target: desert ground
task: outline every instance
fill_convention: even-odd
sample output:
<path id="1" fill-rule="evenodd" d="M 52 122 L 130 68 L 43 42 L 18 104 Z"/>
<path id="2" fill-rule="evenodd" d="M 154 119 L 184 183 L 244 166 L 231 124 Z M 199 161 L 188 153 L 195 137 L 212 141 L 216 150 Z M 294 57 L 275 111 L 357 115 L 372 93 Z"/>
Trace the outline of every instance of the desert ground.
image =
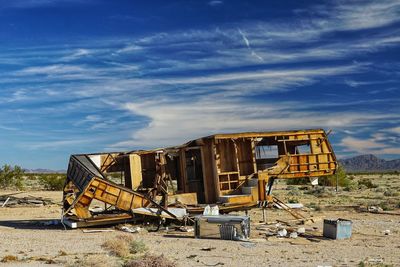
<path id="1" fill-rule="evenodd" d="M 306 229 L 307 237 L 300 236 L 296 238 L 282 237 L 267 234 L 266 228 L 276 229 L 278 220 L 288 221 L 293 218 L 287 212 L 277 209 L 266 210 L 267 224 L 261 223 L 262 211 L 257 208 L 250 210 L 248 214 L 251 218 L 251 237 L 249 242 L 230 241 L 207 239 L 195 239 L 192 232 L 177 232 L 174 227 L 163 228 L 156 232 L 147 232 L 152 226 L 142 227 L 140 233 L 125 233 L 112 226 L 100 228 L 114 231 L 85 233 L 82 229 L 66 229 L 61 225 L 50 225 L 55 220 L 59 220 L 61 209 L 59 204 L 43 205 L 17 205 L 10 207 L 0 207 L 0 266 L 122 266 L 128 259 L 111 253 L 103 244 L 120 236 L 128 236 L 132 239 L 143 241 L 147 250 L 127 257 L 135 258 L 145 254 L 163 255 L 178 266 L 400 266 L 400 215 L 399 204 L 400 175 L 389 174 L 357 175 L 351 178 L 357 181 L 367 177 L 375 186 L 370 188 L 363 186 L 347 191 L 340 188 L 339 192 L 334 192 L 334 188 L 316 190 L 308 186 L 300 186 L 286 185 L 284 181 L 279 181 L 273 194 L 286 202 L 299 202 L 305 206 L 300 212 L 307 217 L 313 218 L 314 222 L 309 222 L 302 226 Z M 325 218 L 344 218 L 353 221 L 352 238 L 343 240 L 333 240 L 322 237 L 323 222 Z M 50 198 L 56 203 L 60 203 L 62 195 L 60 191 L 27 191 L 17 195 L 18 197 L 31 196 Z M 376 213 L 366 212 L 358 207 L 381 207 L 384 212 Z M 2 190 L 1 195 L 15 192 Z"/>

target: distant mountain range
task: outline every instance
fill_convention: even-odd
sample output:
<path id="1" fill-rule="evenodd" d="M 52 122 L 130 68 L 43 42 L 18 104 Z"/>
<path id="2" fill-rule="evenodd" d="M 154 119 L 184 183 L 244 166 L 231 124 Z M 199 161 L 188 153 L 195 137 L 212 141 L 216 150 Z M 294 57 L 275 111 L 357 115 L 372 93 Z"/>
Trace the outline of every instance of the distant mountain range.
<path id="1" fill-rule="evenodd" d="M 25 172 L 28 173 L 65 173 L 68 171 L 64 170 L 56 170 L 44 169 L 38 168 L 40 169 L 25 169 Z"/>
<path id="2" fill-rule="evenodd" d="M 372 172 L 393 171 L 400 171 L 400 159 L 391 160 L 387 160 L 381 159 L 373 155 L 369 154 L 370 155 L 361 155 L 346 159 L 338 160 L 340 164 L 344 167 L 347 172 Z"/>
<path id="3" fill-rule="evenodd" d="M 347 172 L 377 172 L 396 171 L 400 171 L 400 159 L 391 160 L 387 160 L 381 159 L 371 154 L 366 155 L 361 155 L 350 158 L 338 160 L 340 164 L 344 167 Z M 58 170 L 42 169 L 25 169 L 25 172 L 30 173 L 66 173 L 66 170 Z"/>

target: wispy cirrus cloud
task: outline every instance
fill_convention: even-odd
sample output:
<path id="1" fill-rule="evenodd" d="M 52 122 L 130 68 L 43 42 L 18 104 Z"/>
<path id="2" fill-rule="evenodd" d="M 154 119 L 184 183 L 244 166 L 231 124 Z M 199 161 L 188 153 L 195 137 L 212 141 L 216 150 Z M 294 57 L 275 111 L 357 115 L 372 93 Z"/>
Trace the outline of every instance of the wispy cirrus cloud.
<path id="1" fill-rule="evenodd" d="M 400 119 L 394 108 L 399 101 L 395 90 L 387 91 L 379 86 L 388 83 L 395 89 L 400 77 L 392 74 L 389 80 L 385 73 L 369 77 L 379 66 L 371 56 L 400 46 L 400 31 L 385 26 L 399 22 L 398 4 L 392 1 L 339 2 L 313 7 L 308 10 L 298 11 L 299 16 L 290 21 L 247 21 L 200 28 L 117 38 L 83 41 L 68 45 L 6 50 L 1 53 L 0 61 L 19 63 L 3 69 L 1 78 L 0 104 L 9 103 L 6 112 L 0 116 L 4 127 L 11 129 L 29 128 L 30 132 L 16 131 L 29 136 L 27 143 L 30 149 L 36 150 L 91 146 L 113 149 L 129 149 L 179 144 L 190 139 L 213 133 L 249 130 L 267 130 L 332 127 L 338 135 L 337 139 L 344 153 L 358 153 L 372 151 L 379 153 L 395 152 L 396 146 L 393 136 L 398 130 L 396 126 Z M 373 99 L 365 97 L 374 85 L 380 94 Z M 388 130 L 376 136 L 370 133 L 383 128 L 382 120 Z M 333 37 L 336 33 L 351 32 L 350 38 Z M 24 124 L 17 123 L 16 110 L 24 119 Z M 392 141 L 392 147 L 387 146 L 382 137 Z M 400 65 L 391 69 L 400 73 Z M 51 126 L 42 125 L 44 120 Z M 95 141 L 92 136 L 101 136 Z"/>

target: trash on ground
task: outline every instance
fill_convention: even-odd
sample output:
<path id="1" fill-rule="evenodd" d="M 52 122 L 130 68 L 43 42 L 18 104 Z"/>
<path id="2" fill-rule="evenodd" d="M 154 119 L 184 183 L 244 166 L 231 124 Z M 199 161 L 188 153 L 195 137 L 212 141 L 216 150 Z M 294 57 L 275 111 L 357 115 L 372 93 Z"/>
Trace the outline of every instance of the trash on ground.
<path id="1" fill-rule="evenodd" d="M 116 230 L 108 229 L 83 229 L 82 232 L 85 233 L 92 233 L 107 232 L 113 232 Z"/>
<path id="2" fill-rule="evenodd" d="M 141 231 L 142 229 L 141 227 L 135 226 L 136 227 L 130 226 L 132 227 L 124 225 L 123 226 L 117 227 L 117 229 L 124 232 L 133 233 L 137 233 Z"/>
<path id="3" fill-rule="evenodd" d="M 328 238 L 335 239 L 346 239 L 351 237 L 352 233 L 352 221 L 345 219 L 337 218 L 339 219 L 324 219 L 323 232 L 323 236 Z"/>
<path id="4" fill-rule="evenodd" d="M 229 240 L 243 241 L 248 240 L 250 233 L 250 217 L 246 216 L 222 215 L 214 215 L 208 216 L 200 215 L 195 217 L 195 226 L 194 226 L 196 238 L 215 238 Z"/>

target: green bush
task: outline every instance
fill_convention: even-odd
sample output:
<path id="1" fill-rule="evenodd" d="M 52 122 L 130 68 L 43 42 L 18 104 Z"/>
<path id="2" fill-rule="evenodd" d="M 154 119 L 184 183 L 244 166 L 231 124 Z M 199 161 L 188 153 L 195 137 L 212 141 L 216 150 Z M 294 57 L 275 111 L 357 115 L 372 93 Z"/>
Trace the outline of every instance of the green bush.
<path id="1" fill-rule="evenodd" d="M 348 187 L 351 186 L 352 182 L 346 175 L 345 169 L 340 165 L 339 165 L 337 169 L 335 174 L 333 175 L 323 177 L 319 177 L 318 184 L 324 186 L 336 186 L 336 181 L 338 181 L 338 186 L 344 187 Z M 297 179 L 288 179 L 287 181 L 287 185 L 307 185 L 311 184 L 309 178 L 301 178 Z"/>
<path id="2" fill-rule="evenodd" d="M 131 241 L 129 245 L 130 245 L 130 252 L 134 254 L 141 253 L 147 251 L 147 248 L 145 244 L 142 240 L 134 240 L 132 241 Z"/>
<path id="3" fill-rule="evenodd" d="M 309 185 L 310 183 L 310 179 L 308 178 L 294 178 L 290 179 L 287 179 L 286 184 L 289 185 Z"/>
<path id="4" fill-rule="evenodd" d="M 358 181 L 358 187 L 361 188 L 364 186 L 364 187 L 369 188 L 376 188 L 379 186 L 374 184 L 373 184 L 370 179 L 364 178 L 363 178 Z"/>
<path id="5" fill-rule="evenodd" d="M 57 191 L 63 189 L 65 180 L 66 180 L 66 176 L 62 174 L 40 174 L 38 178 L 41 185 L 47 190 Z"/>
<path id="6" fill-rule="evenodd" d="M 20 190 L 23 189 L 24 185 L 23 180 L 24 171 L 21 167 L 17 166 L 12 167 L 12 166 L 6 164 L 1 168 L 0 169 L 0 188 L 7 189 L 11 189 L 15 188 Z"/>
<path id="7" fill-rule="evenodd" d="M 383 195 L 386 196 L 392 196 L 396 197 L 399 196 L 399 192 L 397 192 L 393 190 L 389 189 L 389 190 L 384 191 Z"/>
<path id="8" fill-rule="evenodd" d="M 344 168 L 340 165 L 338 165 L 338 167 L 334 175 L 327 176 L 325 177 L 321 177 L 319 180 L 319 185 L 326 186 L 336 186 L 336 183 L 338 183 L 338 186 L 345 187 L 347 187 L 351 185 L 351 181 L 347 176 Z"/>

